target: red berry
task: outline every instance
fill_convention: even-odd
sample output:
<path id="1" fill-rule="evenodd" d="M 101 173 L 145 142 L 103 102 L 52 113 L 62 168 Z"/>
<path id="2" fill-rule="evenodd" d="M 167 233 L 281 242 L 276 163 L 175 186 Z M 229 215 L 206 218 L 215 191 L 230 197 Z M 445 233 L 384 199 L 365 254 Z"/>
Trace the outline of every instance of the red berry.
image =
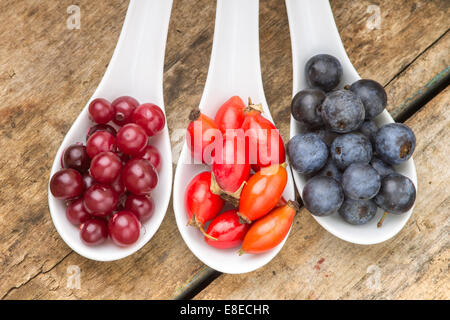
<path id="1" fill-rule="evenodd" d="M 118 131 L 116 139 L 117 145 L 120 151 L 125 154 L 132 155 L 137 155 L 143 151 L 148 142 L 148 138 L 143 128 L 135 124 L 130 123 L 125 125 Z"/>
<path id="2" fill-rule="evenodd" d="M 78 171 L 68 168 L 70 169 L 63 169 L 55 173 L 52 177 L 50 181 L 50 190 L 54 197 L 60 199 L 66 200 L 75 198 L 81 195 L 84 189 L 83 180 L 81 175 Z"/>
<path id="3" fill-rule="evenodd" d="M 131 122 L 131 118 L 134 111 L 139 104 L 137 100 L 129 96 L 123 96 L 118 98 L 112 102 L 112 106 L 114 110 L 113 122 L 120 126 L 124 125 Z"/>
<path id="4" fill-rule="evenodd" d="M 224 249 L 236 247 L 242 243 L 245 236 L 251 224 L 243 223 L 242 225 L 239 221 L 239 217 L 237 214 L 237 210 L 230 210 L 222 213 L 212 220 L 207 229 L 207 234 L 218 240 L 213 240 L 205 236 L 206 243 L 212 246 L 220 249 Z"/>
<path id="5" fill-rule="evenodd" d="M 98 124 L 89 128 L 86 138 L 86 140 L 88 140 L 90 136 L 94 133 L 98 131 L 106 131 L 108 132 L 115 137 L 117 132 L 116 131 L 112 126 L 105 124 Z"/>
<path id="6" fill-rule="evenodd" d="M 116 154 L 112 152 L 101 152 L 95 156 L 92 160 L 90 168 L 90 173 L 94 179 L 100 183 L 109 184 L 113 183 L 119 176 L 122 168 L 122 162 L 120 158 Z"/>
<path id="7" fill-rule="evenodd" d="M 134 243 L 138 240 L 140 233 L 141 224 L 136 216 L 132 212 L 128 211 L 120 211 L 115 214 L 111 218 L 108 223 L 108 227 L 109 233 L 112 239 L 117 245 L 121 246 L 125 246 L 130 245 Z"/>
<path id="8" fill-rule="evenodd" d="M 188 218 L 188 224 L 194 226 L 198 227 L 203 234 L 206 235 L 204 228 L 205 223 L 215 218 L 222 209 L 225 203 L 221 197 L 211 192 L 211 172 L 207 172 L 205 171 L 195 176 L 188 185 L 185 192 L 185 207 Z"/>
<path id="9" fill-rule="evenodd" d="M 82 198 L 80 198 L 71 203 L 66 209 L 66 216 L 70 223 L 71 223 L 76 226 L 80 225 L 81 224 L 91 218 L 91 216 L 84 207 Z"/>
<path id="10" fill-rule="evenodd" d="M 155 169 L 148 160 L 140 159 L 131 159 L 125 166 L 122 172 L 122 180 L 125 186 L 128 190 L 134 194 L 139 195 L 145 195 L 150 193 L 156 186 L 158 182 L 158 175 Z"/>
<path id="11" fill-rule="evenodd" d="M 89 112 L 93 120 L 94 121 L 99 124 L 105 124 L 112 120 L 114 115 L 114 111 L 112 106 L 110 102 L 105 99 L 101 98 L 97 98 L 92 101 L 89 105 Z"/>
<path id="12" fill-rule="evenodd" d="M 99 219 L 93 218 L 86 221 L 81 225 L 80 230 L 80 236 L 83 242 L 87 245 L 98 245 L 102 243 L 107 239 L 108 235 L 108 229 L 105 221 Z"/>
<path id="13" fill-rule="evenodd" d="M 134 110 L 132 117 L 132 121 L 144 129 L 148 136 L 152 136 L 162 131 L 165 125 L 165 117 L 163 112 L 158 106 L 151 103 L 147 103 L 141 105 Z"/>
<path id="14" fill-rule="evenodd" d="M 88 154 L 91 159 L 96 155 L 102 152 L 106 152 L 110 151 L 114 152 L 116 148 L 116 140 L 114 136 L 108 132 L 104 131 L 97 131 L 90 136 L 87 142 L 86 146 L 86 150 Z"/>
<path id="15" fill-rule="evenodd" d="M 107 216 L 116 208 L 118 201 L 118 196 L 111 186 L 103 185 L 99 184 L 95 184 L 86 190 L 83 196 L 83 200 L 84 206 L 89 213 L 95 216 L 103 218 Z"/>
<path id="16" fill-rule="evenodd" d="M 63 168 L 71 168 L 76 170 L 82 173 L 87 171 L 89 167 L 90 161 L 89 157 L 86 151 L 86 146 L 75 144 L 70 146 L 64 151 L 63 158 Z"/>
<path id="17" fill-rule="evenodd" d="M 153 214 L 154 210 L 154 203 L 151 197 L 134 195 L 130 194 L 127 198 L 125 204 L 125 210 L 133 212 L 136 215 L 140 222 L 145 222 L 149 220 Z"/>
<path id="18" fill-rule="evenodd" d="M 233 130 L 229 129 L 223 138 L 223 147 L 218 149 L 211 167 L 211 171 L 217 183 L 221 190 L 230 193 L 235 193 L 240 189 L 244 182 L 248 180 L 251 169 L 249 158 L 249 150 L 245 145 L 245 138 L 244 134 L 240 135 L 238 130 Z M 213 192 L 217 193 L 214 189 Z"/>
<path id="19" fill-rule="evenodd" d="M 159 173 L 162 165 L 161 156 L 159 152 L 154 146 L 148 145 L 145 148 L 136 158 L 144 159 L 150 161 L 150 162 Z"/>
<path id="20" fill-rule="evenodd" d="M 214 119 L 219 129 L 224 133 L 225 133 L 227 129 L 236 129 L 241 128 L 243 122 L 245 117 L 244 114 L 245 104 L 239 96 L 233 96 L 222 105 L 217 112 Z"/>

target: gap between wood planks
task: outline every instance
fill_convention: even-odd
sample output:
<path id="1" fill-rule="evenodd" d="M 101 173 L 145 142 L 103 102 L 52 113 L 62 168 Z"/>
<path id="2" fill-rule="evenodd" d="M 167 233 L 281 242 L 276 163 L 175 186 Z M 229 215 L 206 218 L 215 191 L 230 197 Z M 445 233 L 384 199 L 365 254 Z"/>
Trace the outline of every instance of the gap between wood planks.
<path id="1" fill-rule="evenodd" d="M 450 84 L 450 67 L 447 67 L 428 81 L 424 86 L 403 102 L 404 107 L 398 115 L 394 116 L 394 121 L 403 123 L 411 117 L 442 91 Z M 183 288 L 183 292 L 176 296 L 174 299 L 179 300 L 188 300 L 193 298 L 215 280 L 222 275 L 222 273 L 206 266 L 201 272 L 201 274 L 197 275 Z M 421 56 L 436 44 L 441 39 L 447 34 L 448 30 L 447 31 L 417 56 L 406 66 L 390 80 L 386 83 L 385 88 L 405 71 Z M 300 204 L 302 205 L 297 189 L 295 189 L 296 198 L 298 198 Z"/>

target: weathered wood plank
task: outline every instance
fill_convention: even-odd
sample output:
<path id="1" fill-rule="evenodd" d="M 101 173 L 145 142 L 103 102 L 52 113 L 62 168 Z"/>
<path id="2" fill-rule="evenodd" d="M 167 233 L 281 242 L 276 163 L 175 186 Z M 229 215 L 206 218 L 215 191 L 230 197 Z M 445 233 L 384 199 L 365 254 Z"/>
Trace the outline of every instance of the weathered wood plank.
<path id="1" fill-rule="evenodd" d="M 418 143 L 414 157 L 418 178 L 418 191 L 415 209 L 411 218 L 401 232 L 392 239 L 378 245 L 364 246 L 348 243 L 335 237 L 319 226 L 304 208 L 296 217 L 292 232 L 283 249 L 273 261 L 258 271 L 243 275 L 223 275 L 214 281 L 199 294 L 195 299 L 378 299 L 446 299 L 450 298 L 450 277 L 448 261 L 450 257 L 449 221 L 450 203 L 450 172 L 441 169 L 447 166 L 450 149 L 450 137 L 447 132 L 450 125 L 450 88 L 448 88 L 406 122 L 416 133 Z"/>
<path id="2" fill-rule="evenodd" d="M 171 204 L 165 220 L 151 242 L 136 254 L 120 261 L 109 263 L 100 263 L 87 260 L 70 251 L 60 238 L 52 224 L 47 206 L 47 186 L 48 176 L 55 152 L 69 127 L 96 87 L 110 58 L 119 34 L 128 2 L 92 1 L 79 1 L 82 16 L 81 29 L 72 31 L 66 29 L 66 7 L 72 3 L 49 3 L 30 6 L 26 3 L 2 3 L 1 20 L 15 26 L 13 32 L 0 29 L 0 43 L 9 44 L 0 48 L 0 68 L 15 76 L 2 77 L 0 93 L 2 100 L 0 112 L 0 124 L 2 135 L 0 146 L 4 153 L 0 162 L 2 187 L 0 195 L 2 214 L 0 218 L 1 259 L 0 282 L 0 297 L 47 298 L 74 298 L 78 297 L 115 298 L 172 298 L 203 266 L 189 251 L 183 242 L 176 227 Z M 181 42 L 186 51 L 195 35 L 210 31 L 210 27 L 205 21 L 209 13 L 214 13 L 214 7 L 202 11 L 205 2 L 189 2 L 188 8 L 181 2 L 175 0 L 173 14 L 180 19 L 173 19 L 170 27 L 167 64 L 174 59 L 179 60 L 177 47 L 180 43 L 177 29 L 185 33 Z M 71 264 L 81 268 L 81 290 L 73 290 L 66 288 L 67 269 Z M 196 88 L 189 77 L 178 88 L 192 86 L 192 91 L 201 92 L 201 83 Z M 209 59 L 209 50 L 202 50 L 196 46 L 201 52 L 196 55 Z M 184 17 L 190 10 L 204 13 L 188 18 Z M 175 113 L 168 119 L 170 127 L 174 126 Z M 201 71 L 206 76 L 207 65 Z M 187 22 L 195 26 L 184 26 Z"/>
<path id="3" fill-rule="evenodd" d="M 171 204 L 163 224 L 150 243 L 133 256 L 113 263 L 98 263 L 87 260 L 70 251 L 54 229 L 48 212 L 46 191 L 49 171 L 56 150 L 77 115 L 95 89 L 109 61 L 119 34 L 128 1 L 78 1 L 82 16 L 80 30 L 67 30 L 66 25 L 68 1 L 50 2 L 19 2 L 10 0 L 0 3 L 0 17 L 3 23 L 0 27 L 0 149 L 3 153 L 0 163 L 0 203 L 2 211 L 0 219 L 0 297 L 19 298 L 171 298 L 187 290 L 208 272 L 186 247 L 177 231 Z M 398 6 L 390 1 L 381 1 L 382 29 L 369 30 L 365 25 L 370 15 L 365 13 L 369 2 L 351 2 L 339 0 L 332 3 L 338 26 L 351 59 L 362 76 L 375 78 L 384 84 L 401 75 L 401 71 L 412 62 L 444 33 L 447 27 L 448 6 L 445 1 L 404 1 L 404 6 Z M 186 126 L 189 109 L 199 103 L 208 67 L 213 31 L 215 4 L 207 0 L 175 1 L 169 30 L 164 80 L 165 97 L 168 122 L 171 133 Z M 292 86 L 290 42 L 284 3 L 280 1 L 262 1 L 260 17 L 261 58 L 264 84 L 269 105 L 285 139 L 288 138 L 289 106 Z M 81 290 L 67 289 L 67 267 L 77 265 L 81 270 Z M 181 141 L 181 137 L 172 136 L 174 146 Z M 434 60 L 430 59 L 430 70 L 434 70 Z M 411 76 L 411 82 L 418 81 Z M 417 9 L 411 10 L 414 3 Z"/>

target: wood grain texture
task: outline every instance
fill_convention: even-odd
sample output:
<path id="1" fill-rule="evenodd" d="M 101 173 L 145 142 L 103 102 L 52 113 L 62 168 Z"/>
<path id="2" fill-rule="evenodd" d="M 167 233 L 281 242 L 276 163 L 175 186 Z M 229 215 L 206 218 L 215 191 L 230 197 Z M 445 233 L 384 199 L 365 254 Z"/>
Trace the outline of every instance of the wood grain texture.
<path id="1" fill-rule="evenodd" d="M 171 204 L 161 227 L 149 244 L 132 256 L 116 262 L 100 263 L 85 259 L 70 250 L 60 238 L 51 221 L 47 204 L 47 182 L 54 155 L 65 134 L 97 86 L 110 59 L 120 32 L 128 1 L 77 1 L 81 10 L 81 30 L 66 29 L 67 8 L 73 1 L 8 1 L 0 3 L 0 90 L 0 148 L 3 152 L 0 162 L 0 294 L 2 298 L 97 298 L 172 298 L 186 290 L 203 274 L 209 274 L 203 264 L 194 257 L 183 242 L 177 230 Z M 376 79 L 383 84 L 398 83 L 397 93 L 390 93 L 389 111 L 394 111 L 408 93 L 408 88 L 433 77 L 448 60 L 442 53 L 442 36 L 448 28 L 449 4 L 445 1 L 402 1 L 401 5 L 394 1 L 380 1 L 382 29 L 371 30 L 366 27 L 368 1 L 339 1 L 331 1 L 337 24 L 349 56 L 362 76 Z M 177 129 L 186 128 L 188 112 L 199 103 L 208 68 L 214 25 L 215 3 L 208 0 L 175 1 L 169 29 L 164 76 L 164 93 L 168 124 L 175 153 L 183 139 Z M 285 140 L 289 131 L 289 107 L 292 87 L 291 52 L 288 26 L 284 2 L 276 0 L 262 0 L 260 7 L 260 37 L 262 73 L 268 104 Z M 321 239 L 327 235 L 307 233 L 299 244 L 289 238 L 286 246 L 315 248 L 322 253 L 326 247 Z M 81 270 L 81 289 L 67 289 L 67 267 L 77 265 Z M 283 251 L 270 265 L 280 264 L 277 275 L 289 279 L 290 273 L 283 274 L 282 270 L 289 270 Z M 402 77 L 413 67 L 423 71 L 418 78 L 413 71 L 407 79 Z M 433 279 L 427 274 L 422 280 L 431 288 Z M 302 214 L 298 227 L 311 222 Z M 345 252 L 347 248 L 343 243 L 336 252 Z"/>
<path id="2" fill-rule="evenodd" d="M 450 74 L 450 32 L 446 30 L 446 33 L 416 58 L 415 61 L 388 83 L 389 90 L 388 93 L 388 100 L 391 107 L 391 113 L 394 118 L 407 111 L 412 107 L 420 103 L 421 99 L 448 79 Z"/>
<path id="3" fill-rule="evenodd" d="M 416 132 L 417 145 L 414 157 L 418 178 L 418 191 L 415 208 L 412 216 L 402 231 L 393 238 L 381 244 L 365 246 L 348 243 L 335 237 L 319 226 L 305 208 L 295 218 L 293 228 L 284 248 L 272 262 L 257 271 L 242 275 L 223 275 L 214 281 L 199 294 L 195 299 L 400 299 L 450 299 L 450 275 L 449 270 L 450 248 L 450 196 L 448 192 L 450 185 L 450 171 L 441 169 L 447 165 L 450 148 L 450 137 L 447 132 L 450 125 L 450 88 L 446 89 L 406 123 Z M 390 223 L 387 216 L 385 224 Z"/>

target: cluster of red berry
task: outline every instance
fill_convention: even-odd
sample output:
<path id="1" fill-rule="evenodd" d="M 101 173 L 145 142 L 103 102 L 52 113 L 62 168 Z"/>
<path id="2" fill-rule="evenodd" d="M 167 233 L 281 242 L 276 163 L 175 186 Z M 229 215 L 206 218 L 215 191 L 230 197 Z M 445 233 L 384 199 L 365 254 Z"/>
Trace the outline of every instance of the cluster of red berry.
<path id="1" fill-rule="evenodd" d="M 286 169 L 284 144 L 278 130 L 273 123 L 262 115 L 262 106 L 250 103 L 247 107 L 239 96 L 233 96 L 221 106 L 213 119 L 197 110 L 193 111 L 190 116 L 191 121 L 187 129 L 187 144 L 193 158 L 197 161 L 211 166 L 210 171 L 204 171 L 194 177 L 186 187 L 185 196 L 185 207 L 188 218 L 188 224 L 197 227 L 203 234 L 208 245 L 221 249 L 233 248 L 242 245 L 240 253 L 262 253 L 272 249 L 283 241 L 290 229 L 298 204 L 293 201 L 286 202 L 282 197 L 288 178 Z M 221 213 L 226 203 L 236 208 Z"/>
<path id="2" fill-rule="evenodd" d="M 86 138 L 86 145 L 79 143 L 73 144 L 64 150 L 61 160 L 62 169 L 53 175 L 50 182 L 50 191 L 55 198 L 65 200 L 67 205 L 66 217 L 74 226 L 79 226 L 81 240 L 88 245 L 97 245 L 103 243 L 109 236 L 119 246 L 131 245 L 139 239 L 141 223 L 148 221 L 153 213 L 155 204 L 149 194 L 157 185 L 159 172 L 162 164 L 161 155 L 155 147 L 149 144 L 148 139 L 162 131 L 165 125 L 165 117 L 163 111 L 156 105 L 150 103 L 140 104 L 134 97 L 122 96 L 111 102 L 102 98 L 94 99 L 89 105 L 89 115 L 96 124 L 89 129 Z M 113 127 L 109 122 L 113 122 L 118 130 Z"/>

